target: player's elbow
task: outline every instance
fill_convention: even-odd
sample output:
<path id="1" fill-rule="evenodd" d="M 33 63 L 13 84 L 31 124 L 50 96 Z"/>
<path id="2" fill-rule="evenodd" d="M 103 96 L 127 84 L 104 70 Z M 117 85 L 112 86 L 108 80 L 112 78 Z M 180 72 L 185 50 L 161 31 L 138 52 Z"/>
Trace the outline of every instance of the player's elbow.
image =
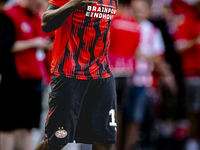
<path id="1" fill-rule="evenodd" d="M 42 24 L 41 25 L 44 32 L 47 33 L 51 32 L 59 28 L 60 26 L 58 24 L 50 22 L 42 22 Z"/>
<path id="2" fill-rule="evenodd" d="M 42 22 L 42 24 L 41 25 L 44 32 L 47 33 L 51 32 L 51 30 L 46 22 Z"/>

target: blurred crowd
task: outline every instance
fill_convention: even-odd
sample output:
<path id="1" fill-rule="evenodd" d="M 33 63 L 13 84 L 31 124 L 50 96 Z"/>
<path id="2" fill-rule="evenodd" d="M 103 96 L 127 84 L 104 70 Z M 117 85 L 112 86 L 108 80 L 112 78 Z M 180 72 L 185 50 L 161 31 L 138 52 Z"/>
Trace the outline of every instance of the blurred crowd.
<path id="1" fill-rule="evenodd" d="M 118 10 L 111 24 L 111 36 L 110 47 L 108 55 L 116 80 L 118 112 L 118 125 L 117 140 L 114 149 L 121 150 L 130 150 L 134 149 L 139 150 L 199 150 L 200 148 L 199 142 L 200 134 L 199 130 L 200 112 L 199 108 L 200 100 L 199 94 L 200 76 L 200 64 L 199 60 L 200 54 L 200 6 L 199 0 L 144 0 L 119 0 L 119 5 Z"/>
<path id="2" fill-rule="evenodd" d="M 110 47 L 108 52 L 108 56 L 116 82 L 117 98 L 117 138 L 112 150 L 200 150 L 200 38 L 200 0 L 118 0 L 118 10 L 111 24 L 110 41 Z M 42 104 L 43 100 L 47 106 L 48 93 L 48 86 L 51 80 L 50 70 L 52 43 L 53 45 L 54 33 L 47 34 L 43 32 L 40 24 L 42 16 L 48 4 L 48 0 L 0 0 L 0 150 L 32 150 L 44 136 L 44 126 L 40 126 L 40 122 L 46 122 L 41 115 L 45 110 Z M 34 143 L 33 138 L 35 128 L 43 128 L 39 132 L 38 138 Z M 89 150 L 91 147 L 82 146 L 70 149 L 77 150 Z"/>
<path id="3" fill-rule="evenodd" d="M 11 150 L 15 149 L 20 150 L 31 150 L 44 136 L 44 125 L 40 135 L 39 133 L 34 146 L 32 141 L 33 134 L 32 129 L 39 128 L 40 126 L 41 115 L 43 110 L 42 104 L 44 92 L 51 79 L 50 69 L 51 57 L 51 52 L 53 43 L 54 33 L 47 34 L 42 31 L 41 24 L 41 18 L 48 4 L 48 0 L 29 0 L 13 1 L 1 0 L 0 3 L 0 72 L 1 76 L 0 89 L 0 150 Z"/>

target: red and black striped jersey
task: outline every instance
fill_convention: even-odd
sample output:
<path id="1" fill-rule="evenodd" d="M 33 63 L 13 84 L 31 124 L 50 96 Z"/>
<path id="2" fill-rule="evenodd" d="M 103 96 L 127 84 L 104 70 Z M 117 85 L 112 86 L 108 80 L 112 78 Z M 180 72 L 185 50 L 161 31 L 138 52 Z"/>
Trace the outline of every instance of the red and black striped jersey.
<path id="1" fill-rule="evenodd" d="M 100 79 L 107 78 L 112 76 L 112 72 L 110 68 L 107 56 L 107 52 L 109 45 L 110 27 L 111 21 L 116 13 L 117 5 L 117 0 L 95 0 L 98 4 L 93 4 L 77 9 L 68 17 L 64 23 L 60 28 L 56 30 L 56 35 L 53 48 L 51 69 L 51 73 L 55 75 L 64 76 L 72 78 L 81 79 Z M 70 0 L 49 0 L 49 3 L 60 7 L 67 3 Z"/>

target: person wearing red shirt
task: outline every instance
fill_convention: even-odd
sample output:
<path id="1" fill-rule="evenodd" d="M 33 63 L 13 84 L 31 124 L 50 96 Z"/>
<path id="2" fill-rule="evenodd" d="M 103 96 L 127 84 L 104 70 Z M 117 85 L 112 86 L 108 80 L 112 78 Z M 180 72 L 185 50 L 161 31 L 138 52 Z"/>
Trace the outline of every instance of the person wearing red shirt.
<path id="1" fill-rule="evenodd" d="M 52 72 L 51 92 L 49 98 L 49 114 L 46 119 L 46 123 L 45 132 L 46 136 L 36 148 L 37 150 L 61 149 L 67 144 L 75 140 L 80 143 L 93 144 L 93 150 L 110 150 L 112 145 L 115 141 L 116 129 L 116 101 L 115 84 L 111 70 L 108 62 L 107 53 L 109 43 L 110 27 L 111 21 L 116 13 L 117 5 L 117 0 L 101 0 L 97 1 L 71 0 L 49 0 L 49 4 L 46 11 L 43 16 L 42 28 L 46 32 L 50 32 L 55 30 L 55 39 L 52 53 L 51 74 Z"/>
<path id="2" fill-rule="evenodd" d="M 43 60 L 44 61 L 45 56 L 43 50 L 48 48 L 49 42 L 45 37 L 41 27 L 40 28 L 41 20 L 37 13 L 41 8 L 41 0 L 23 0 L 18 4 L 4 9 L 2 13 L 3 19 L 1 20 L 0 29 L 1 32 L 0 37 L 0 43 L 1 56 L 0 60 L 2 79 L 0 89 L 1 100 L 0 107 L 0 122 L 1 122 L 0 126 L 1 136 L 0 145 L 0 149 L 12 150 L 14 145 L 14 129 L 21 135 L 21 141 L 19 149 L 31 149 L 31 129 L 39 127 L 41 109 L 42 87 L 42 81 L 44 74 L 45 69 Z"/>
<path id="3" fill-rule="evenodd" d="M 111 25 L 110 46 L 108 55 L 111 67 L 115 77 L 129 77 L 132 75 L 134 66 L 134 57 L 139 41 L 140 29 L 139 25 L 131 13 L 132 9 L 128 9 L 126 10 L 121 2 L 120 1 L 120 6 L 115 16 Z"/>
<path id="4" fill-rule="evenodd" d="M 155 110 L 150 99 L 155 99 L 155 95 L 157 96 L 156 88 L 158 87 L 158 79 L 161 75 L 163 80 L 172 90 L 176 89 L 176 85 L 174 83 L 174 78 L 163 56 L 165 55 L 165 47 L 161 31 L 148 20 L 150 18 L 152 7 L 152 0 L 135 0 L 133 4 L 133 13 L 140 26 L 140 37 L 137 51 L 136 52 L 136 57 L 135 61 L 134 72 L 129 83 L 129 99 L 126 104 L 126 108 L 124 114 L 127 123 L 126 128 L 129 129 L 126 133 L 126 138 L 124 143 L 125 147 L 124 149 L 129 150 L 140 147 L 137 143 L 139 134 L 142 129 L 143 125 L 147 125 L 147 127 L 150 131 L 154 120 L 154 116 Z M 143 130 L 144 135 L 147 136 L 145 140 L 148 139 L 148 133 Z M 143 146 L 145 147 L 145 143 Z"/>
<path id="5" fill-rule="evenodd" d="M 176 29 L 173 35 L 176 50 L 180 54 L 182 61 L 182 68 L 184 76 L 186 94 L 185 98 L 186 118 L 191 122 L 190 133 L 190 138 L 187 143 L 186 145 L 186 149 L 190 149 L 190 145 L 197 145 L 199 149 L 199 144 L 198 140 L 200 136 L 200 129 L 199 131 L 200 122 L 199 118 L 200 112 L 200 98 L 199 100 L 200 94 L 200 63 L 199 59 L 200 55 L 199 42 L 200 37 L 197 16 L 198 18 L 198 13 L 196 13 L 196 10 L 194 6 L 188 4 L 182 0 L 174 0 L 174 1 L 171 5 L 174 13 L 178 21 L 176 23 Z"/>

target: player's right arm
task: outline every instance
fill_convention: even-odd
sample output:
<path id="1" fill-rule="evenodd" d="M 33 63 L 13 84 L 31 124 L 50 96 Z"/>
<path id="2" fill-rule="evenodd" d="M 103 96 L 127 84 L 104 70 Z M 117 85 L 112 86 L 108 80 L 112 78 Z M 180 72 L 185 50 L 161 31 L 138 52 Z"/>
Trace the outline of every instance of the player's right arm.
<path id="1" fill-rule="evenodd" d="M 61 7 L 58 7 L 52 4 L 49 4 L 46 11 L 45 12 L 43 16 L 42 24 L 42 28 L 44 32 L 48 33 L 55 30 L 59 28 L 70 15 L 76 8 L 80 8 L 86 5 L 91 4 L 96 4 L 96 2 L 84 0 L 71 0 L 65 4 Z"/>

